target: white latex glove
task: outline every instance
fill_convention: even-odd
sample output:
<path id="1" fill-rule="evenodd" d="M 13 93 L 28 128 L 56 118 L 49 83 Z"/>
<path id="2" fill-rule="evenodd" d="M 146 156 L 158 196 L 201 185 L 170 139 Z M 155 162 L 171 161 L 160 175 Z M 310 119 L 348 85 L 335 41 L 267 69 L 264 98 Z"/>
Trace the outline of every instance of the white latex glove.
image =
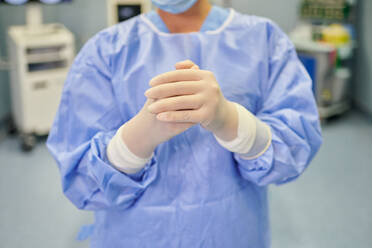
<path id="1" fill-rule="evenodd" d="M 158 145 L 183 132 L 194 125 L 196 123 L 184 122 L 164 122 L 157 119 L 155 114 L 150 112 L 148 109 L 151 104 L 156 101 L 153 99 L 148 99 L 139 113 L 129 121 L 122 126 L 121 137 L 128 148 L 133 154 L 141 158 L 148 158 Z M 200 69 L 190 61 L 184 61 L 176 64 L 176 69 Z"/>
<path id="2" fill-rule="evenodd" d="M 179 70 L 168 72 L 153 78 L 150 82 L 151 87 L 145 94 L 148 98 L 157 100 L 148 106 L 148 110 L 152 113 L 156 115 L 157 120 L 164 122 L 177 123 L 200 123 L 202 127 L 210 131 L 223 140 L 231 140 L 237 137 L 238 114 L 236 108 L 233 103 L 225 99 L 213 73 L 209 71 L 201 70 L 189 60 L 176 65 Z M 193 65 L 194 69 L 182 69 L 187 68 L 186 64 Z"/>

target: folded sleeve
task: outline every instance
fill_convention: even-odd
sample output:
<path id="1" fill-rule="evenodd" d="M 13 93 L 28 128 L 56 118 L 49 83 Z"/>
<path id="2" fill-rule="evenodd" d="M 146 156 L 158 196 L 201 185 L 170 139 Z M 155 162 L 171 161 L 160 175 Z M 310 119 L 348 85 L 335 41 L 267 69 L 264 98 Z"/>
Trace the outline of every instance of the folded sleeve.
<path id="1" fill-rule="evenodd" d="M 112 165 L 119 170 L 125 173 L 131 174 L 135 174 L 142 170 L 145 165 L 151 160 L 154 154 L 147 158 L 143 158 L 139 157 L 131 151 L 124 141 L 122 137 L 122 133 L 125 125 L 123 125 L 112 139 L 107 147 L 107 156 Z"/>
<path id="2" fill-rule="evenodd" d="M 312 91 L 312 82 L 306 71 L 299 60 L 294 47 L 285 34 L 275 25 L 275 24 L 268 22 L 268 77 L 263 83 L 259 106 L 256 116 L 259 120 L 267 124 L 270 129 L 272 137 L 270 146 L 259 157 L 252 159 L 247 159 L 240 154 L 235 153 L 234 157 L 237 162 L 239 171 L 244 178 L 260 186 L 265 186 L 272 183 L 279 184 L 285 183 L 296 179 L 307 167 L 317 152 L 322 142 L 320 123 L 316 103 Z"/>
<path id="3" fill-rule="evenodd" d="M 62 180 L 63 193 L 80 209 L 89 210 L 103 210 L 113 208 L 125 209 L 131 207 L 156 178 L 157 174 L 157 167 L 156 156 L 152 157 L 141 171 L 133 175 L 126 174 L 116 169 L 109 161 L 106 154 L 107 146 L 118 129 L 127 120 L 121 115 L 115 99 L 111 78 L 109 45 L 110 41 L 108 37 L 96 36 L 85 45 L 77 57 L 67 77 L 60 104 L 54 123 L 47 141 L 47 147 L 57 162 Z"/>
<path id="4" fill-rule="evenodd" d="M 237 136 L 234 140 L 226 142 L 215 136 L 216 139 L 221 146 L 234 153 L 239 153 L 243 158 L 248 159 L 252 159 L 256 158 L 260 156 L 268 149 L 271 144 L 271 131 L 267 124 L 263 122 L 256 117 L 245 108 L 239 104 L 235 103 L 236 108 L 238 113 L 238 123 Z"/>

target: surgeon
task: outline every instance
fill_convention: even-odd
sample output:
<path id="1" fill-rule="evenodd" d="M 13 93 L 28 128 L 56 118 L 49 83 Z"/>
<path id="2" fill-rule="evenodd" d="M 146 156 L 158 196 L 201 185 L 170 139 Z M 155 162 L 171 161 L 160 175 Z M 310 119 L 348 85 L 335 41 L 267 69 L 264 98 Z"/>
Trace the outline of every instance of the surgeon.
<path id="1" fill-rule="evenodd" d="M 58 112 L 47 143 L 49 149 L 58 163 L 62 179 L 63 192 L 79 209 L 95 211 L 95 222 L 91 231 L 91 248 L 127 247 L 178 248 L 202 247 L 207 248 L 270 248 L 267 188 L 269 184 L 282 184 L 292 181 L 301 175 L 317 152 L 322 141 L 316 104 L 313 97 L 311 80 L 298 59 L 293 45 L 285 34 L 270 20 L 241 14 L 233 10 L 213 6 L 206 0 L 152 0 L 157 10 L 131 19 L 100 32 L 85 45 L 77 57 L 67 78 Z"/>

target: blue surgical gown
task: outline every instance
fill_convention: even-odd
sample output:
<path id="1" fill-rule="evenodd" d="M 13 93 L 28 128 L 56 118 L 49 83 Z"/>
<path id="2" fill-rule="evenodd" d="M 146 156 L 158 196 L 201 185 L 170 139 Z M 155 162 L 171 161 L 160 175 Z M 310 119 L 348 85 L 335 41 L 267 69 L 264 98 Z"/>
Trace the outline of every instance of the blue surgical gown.
<path id="1" fill-rule="evenodd" d="M 270 248 L 270 236 L 268 216 L 267 185 L 282 184 L 296 179 L 305 169 L 316 153 L 321 143 L 321 135 L 316 104 L 313 97 L 311 80 L 298 59 L 294 47 L 285 34 L 270 20 L 241 14 L 231 10 L 214 9 L 200 32 L 181 34 L 169 34 L 157 14 L 143 15 L 102 31 L 90 40 L 79 53 L 67 78 L 58 112 L 48 140 L 47 145 L 57 162 L 61 173 L 63 192 L 78 208 L 95 212 L 94 229 L 91 238 L 91 247 L 142 247 L 161 248 L 170 247 L 188 248 L 192 247 L 223 248 Z M 268 150 L 257 159 L 246 160 L 220 146 L 212 134 L 197 125 L 157 147 L 151 160 L 140 172 L 134 175 L 128 175 L 115 169 L 106 158 L 106 147 L 118 128 L 137 114 L 146 101 L 144 93 L 148 88 L 150 79 L 157 75 L 174 69 L 174 64 L 188 58 L 204 69 L 214 73 L 226 98 L 242 105 L 271 127 L 272 143 Z"/>

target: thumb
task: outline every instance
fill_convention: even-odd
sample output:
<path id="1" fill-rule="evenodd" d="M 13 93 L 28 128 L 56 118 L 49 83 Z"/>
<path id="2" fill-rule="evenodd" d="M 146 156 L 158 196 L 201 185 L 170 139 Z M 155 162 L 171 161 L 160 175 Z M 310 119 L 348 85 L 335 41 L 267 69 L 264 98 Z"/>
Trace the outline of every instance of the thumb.
<path id="1" fill-rule="evenodd" d="M 198 70 L 199 68 L 199 66 L 195 64 L 195 63 L 190 60 L 184 60 L 186 61 L 177 62 L 175 66 L 176 70 L 189 69 L 193 69 Z"/>

